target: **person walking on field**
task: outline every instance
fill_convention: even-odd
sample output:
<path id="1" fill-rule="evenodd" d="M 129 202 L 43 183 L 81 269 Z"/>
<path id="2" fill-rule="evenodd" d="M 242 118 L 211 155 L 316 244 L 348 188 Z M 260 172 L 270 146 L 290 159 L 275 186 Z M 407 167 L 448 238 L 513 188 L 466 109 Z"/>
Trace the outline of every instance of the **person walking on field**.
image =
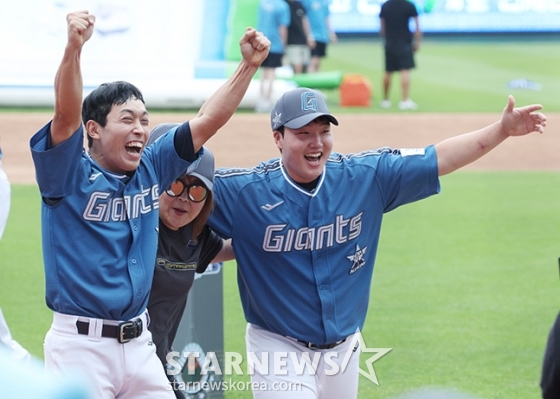
<path id="1" fill-rule="evenodd" d="M 380 19 L 381 29 L 380 34 L 384 41 L 385 69 L 385 73 L 383 79 L 383 99 L 381 102 L 381 108 L 390 108 L 392 104 L 389 96 L 392 76 L 394 72 L 400 72 L 401 84 L 401 100 L 398 105 L 399 109 L 404 110 L 413 110 L 417 109 L 417 104 L 412 101 L 409 96 L 410 88 L 410 70 L 415 68 L 414 54 L 419 48 L 422 36 L 419 22 L 418 13 L 415 4 L 406 0 L 388 0 L 381 6 L 381 10 L 379 15 Z M 415 27 L 414 34 L 410 31 L 409 22 L 412 18 Z"/>
<path id="2" fill-rule="evenodd" d="M 499 120 L 488 126 L 421 148 L 391 149 L 385 148 L 353 154 L 333 153 L 334 137 L 331 127 L 340 123 L 329 111 L 321 93 L 307 88 L 298 88 L 287 92 L 275 103 L 270 116 L 272 138 L 281 155 L 251 168 L 217 169 L 213 189 L 217 206 L 209 220 L 210 227 L 224 239 L 231 238 L 237 262 L 238 286 L 247 326 L 246 341 L 248 356 L 256 357 L 263 366 L 255 367 L 251 377 L 253 387 L 270 387 L 253 391 L 256 399 L 304 399 L 357 398 L 360 350 L 356 331 L 363 328 L 369 302 L 370 290 L 383 215 L 401 206 L 437 194 L 440 190 L 439 176 L 449 174 L 481 157 L 510 137 L 545 131 L 546 116 L 539 112 L 541 105 L 532 105 L 516 108 L 511 95 Z M 298 391 L 273 390 L 280 386 L 298 386 Z M 314 359 L 311 368 L 300 367 L 304 359 Z"/>
<path id="3" fill-rule="evenodd" d="M 261 66 L 260 89 L 260 95 L 257 103 L 255 107 L 255 112 L 270 112 L 272 105 L 272 97 L 274 89 L 274 82 L 276 79 L 276 68 L 281 67 L 282 64 L 288 37 L 288 27 L 291 21 L 290 13 L 290 9 L 285 0 L 261 0 L 258 11 L 257 22 L 257 29 L 262 32 L 270 40 L 271 44 L 270 51 L 267 58 L 263 61 Z"/>
<path id="4" fill-rule="evenodd" d="M 41 222 L 47 305 L 53 312 L 53 321 L 44 341 L 45 370 L 49 373 L 81 372 L 88 376 L 96 399 L 174 399 L 148 330 L 149 316 L 146 310 L 153 278 L 159 231 L 159 190 L 170 186 L 177 177 L 199 162 L 200 149 L 229 119 L 238 107 L 262 61 L 266 58 L 270 45 L 268 39 L 252 28 L 247 28 L 239 42 L 242 59 L 233 74 L 203 105 L 196 116 L 147 148 L 150 118 L 142 94 L 133 84 L 122 81 L 101 84 L 82 100 L 83 88 L 81 57 L 83 47 L 93 35 L 95 17 L 85 10 L 67 14 L 67 43 L 54 81 L 55 103 L 53 118 L 31 138 L 30 143 L 41 199 Z M 83 149 L 84 131 L 87 137 L 88 150 Z"/>
<path id="5" fill-rule="evenodd" d="M 308 73 L 315 73 L 320 71 L 321 62 L 322 58 L 326 57 L 328 44 L 337 42 L 338 39 L 336 34 L 330 24 L 330 12 L 329 7 L 332 0 L 302 0 L 302 3 L 306 11 L 310 26 L 312 38 L 315 43 L 311 51 L 311 60 L 308 69 Z"/>

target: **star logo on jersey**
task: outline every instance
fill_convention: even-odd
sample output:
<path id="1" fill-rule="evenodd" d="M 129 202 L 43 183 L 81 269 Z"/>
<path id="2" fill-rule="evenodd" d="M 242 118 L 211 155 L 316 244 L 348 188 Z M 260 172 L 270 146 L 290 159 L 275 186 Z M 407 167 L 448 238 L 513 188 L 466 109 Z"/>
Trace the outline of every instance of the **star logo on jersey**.
<path id="1" fill-rule="evenodd" d="M 276 113 L 276 114 L 272 121 L 275 128 L 281 123 L 281 113 Z"/>
<path id="2" fill-rule="evenodd" d="M 359 245 L 356 245 L 355 253 L 353 255 L 347 256 L 347 260 L 348 258 L 352 263 L 352 265 L 350 269 L 349 274 L 353 274 L 354 273 L 365 265 L 365 261 L 364 256 L 367 249 L 367 247 L 360 249 Z"/>
<path id="3" fill-rule="evenodd" d="M 363 339 L 360 329 L 357 327 L 356 332 L 353 336 L 341 366 L 342 370 L 345 370 L 352 355 L 359 347 L 362 353 L 373 353 L 365 362 L 367 371 L 359 367 L 358 372 L 363 376 L 375 384 L 379 386 L 379 382 L 373 366 L 373 363 L 378 360 L 392 350 L 392 348 L 368 348 Z"/>

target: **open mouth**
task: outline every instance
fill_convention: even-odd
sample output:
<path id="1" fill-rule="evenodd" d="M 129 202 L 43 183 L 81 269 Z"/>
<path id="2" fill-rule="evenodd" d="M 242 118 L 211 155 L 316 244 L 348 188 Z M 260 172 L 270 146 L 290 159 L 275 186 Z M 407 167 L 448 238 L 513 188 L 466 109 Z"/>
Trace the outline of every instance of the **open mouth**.
<path id="1" fill-rule="evenodd" d="M 311 163 L 319 163 L 321 158 L 322 153 L 317 153 L 313 154 L 309 154 L 304 156 L 307 161 Z"/>
<path id="2" fill-rule="evenodd" d="M 141 153 L 143 146 L 144 145 L 140 142 L 131 142 L 125 145 L 125 147 L 127 152 L 133 154 L 137 155 Z"/>

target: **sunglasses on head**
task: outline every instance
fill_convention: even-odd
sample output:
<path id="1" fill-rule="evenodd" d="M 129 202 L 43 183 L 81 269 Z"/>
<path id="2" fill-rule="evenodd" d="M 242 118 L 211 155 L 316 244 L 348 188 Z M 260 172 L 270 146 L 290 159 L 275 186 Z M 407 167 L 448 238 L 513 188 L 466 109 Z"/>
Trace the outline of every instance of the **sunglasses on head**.
<path id="1" fill-rule="evenodd" d="M 208 193 L 208 189 L 204 185 L 198 184 L 192 184 L 188 185 L 184 183 L 180 180 L 175 180 L 171 185 L 169 189 L 165 191 L 168 196 L 175 197 L 179 197 L 186 191 L 190 201 L 197 203 L 204 201 L 207 197 Z"/>

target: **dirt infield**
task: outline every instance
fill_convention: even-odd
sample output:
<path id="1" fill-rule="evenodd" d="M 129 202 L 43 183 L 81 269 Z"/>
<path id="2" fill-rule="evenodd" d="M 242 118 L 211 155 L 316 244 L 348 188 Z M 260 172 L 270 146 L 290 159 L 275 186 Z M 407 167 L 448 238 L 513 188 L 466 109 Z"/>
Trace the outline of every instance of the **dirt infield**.
<path id="1" fill-rule="evenodd" d="M 346 153 L 387 146 L 395 148 L 412 147 L 420 147 L 437 142 L 449 137 L 476 129 L 489 124 L 499 119 L 501 113 L 475 114 L 429 114 L 399 113 L 377 115 L 373 110 L 371 114 L 346 114 L 338 115 L 340 126 L 333 128 L 335 136 L 335 151 Z M 252 166 L 263 160 L 278 156 L 278 152 L 273 142 L 268 116 L 259 114 L 238 113 L 207 144 L 215 154 L 217 166 Z M 560 114 L 547 114 L 548 126 L 545 135 L 535 134 L 519 138 L 509 139 L 485 157 L 466 167 L 471 170 L 539 170 L 560 171 Z M 53 116 L 49 113 L 15 113 L 0 113 L 0 142 L 4 155 L 3 166 L 12 183 L 35 183 L 34 173 L 29 146 L 29 138 Z M 193 116 L 193 114 L 170 113 L 152 113 L 150 117 L 152 127 L 161 122 L 181 122 Z"/>

